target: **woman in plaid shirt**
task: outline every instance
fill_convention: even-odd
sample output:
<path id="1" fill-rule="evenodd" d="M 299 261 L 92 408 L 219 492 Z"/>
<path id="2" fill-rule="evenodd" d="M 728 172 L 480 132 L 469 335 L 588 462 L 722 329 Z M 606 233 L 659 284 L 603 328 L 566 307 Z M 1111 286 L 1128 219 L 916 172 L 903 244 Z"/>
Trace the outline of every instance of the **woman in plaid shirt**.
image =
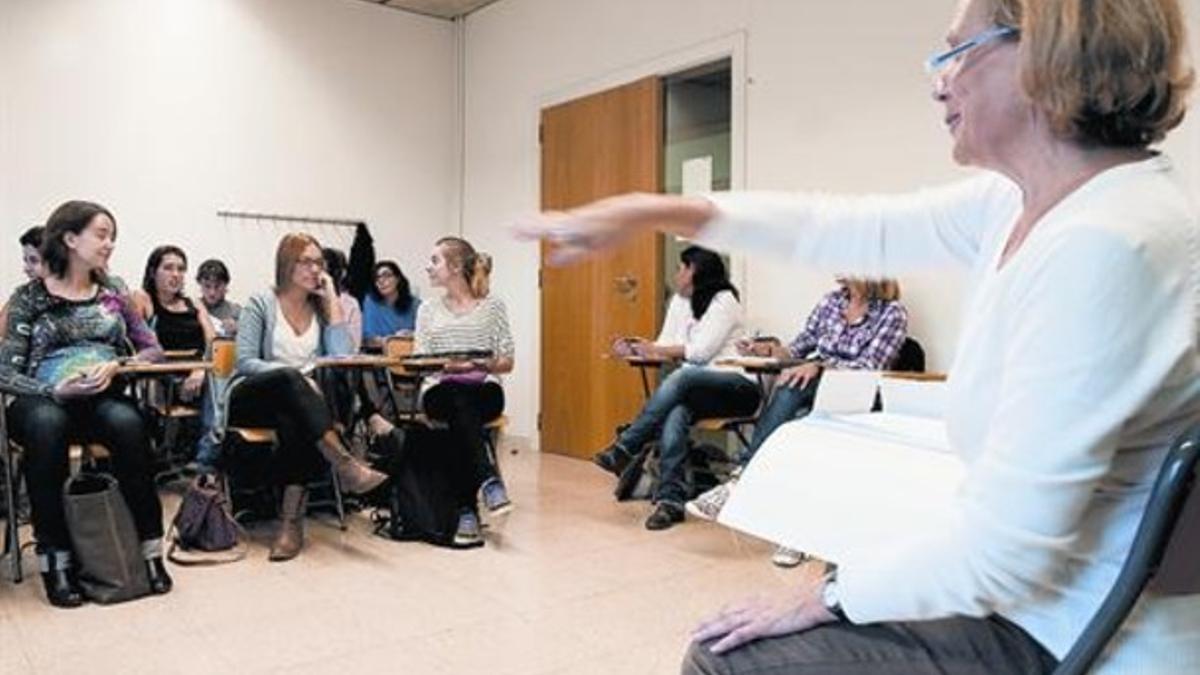
<path id="1" fill-rule="evenodd" d="M 743 341 L 738 348 L 743 354 L 781 358 L 808 358 L 805 363 L 783 370 L 769 402 L 760 415 L 750 443 L 738 457 L 738 466 L 746 466 L 768 436 L 783 424 L 811 411 L 822 370 L 826 368 L 841 369 L 884 370 L 895 361 L 907 336 L 908 313 L 899 300 L 899 285 L 893 280 L 871 281 L 838 276 L 838 288 L 824 296 L 812 311 L 799 334 L 786 347 L 776 342 L 751 343 Z M 728 482 L 712 489 L 687 504 L 688 511 L 701 518 L 715 519 L 727 500 L 737 476 Z M 773 559 L 778 565 L 791 566 L 800 563 L 799 556 L 786 549 L 779 549 Z"/>

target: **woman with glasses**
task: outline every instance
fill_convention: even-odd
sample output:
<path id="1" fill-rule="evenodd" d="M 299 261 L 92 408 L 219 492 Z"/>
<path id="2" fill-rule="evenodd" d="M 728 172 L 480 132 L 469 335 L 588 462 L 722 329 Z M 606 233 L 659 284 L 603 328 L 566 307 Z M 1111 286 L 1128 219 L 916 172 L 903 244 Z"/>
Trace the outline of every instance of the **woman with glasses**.
<path id="1" fill-rule="evenodd" d="M 409 281 L 395 262 L 390 260 L 384 260 L 376 263 L 373 270 L 374 283 L 364 300 L 363 309 L 364 325 L 363 329 L 364 337 L 368 344 L 380 342 L 384 338 L 402 333 L 411 333 L 415 328 L 417 312 L 420 306 L 420 299 L 412 294 Z"/>
<path id="2" fill-rule="evenodd" d="M 683 669 L 688 673 L 845 672 L 1038 673 L 1054 670 L 1112 586 L 1129 551 L 1153 481 L 1172 440 L 1200 418 L 1200 227 L 1170 159 L 1153 149 L 1183 118 L 1194 74 L 1186 59 L 1185 26 L 1178 0 L 961 0 L 948 33 L 949 50 L 930 59 L 934 100 L 942 106 L 955 161 L 981 170 L 972 178 L 938 189 L 865 199 L 806 194 L 719 194 L 709 198 L 648 195 L 615 198 L 527 223 L 527 232 L 558 242 L 558 259 L 569 259 L 656 227 L 710 243 L 786 254 L 797 264 L 872 277 L 959 266 L 969 272 L 968 298 L 950 379 L 946 419 L 950 442 L 968 468 L 949 526 L 912 532 L 906 546 L 865 560 L 846 561 L 829 574 L 812 574 L 768 599 L 737 603 L 700 625 Z M 1126 672 L 1185 672 L 1200 660 L 1200 596 L 1162 597 L 1147 593 L 1117 636 L 1101 665 Z"/>
<path id="3" fill-rule="evenodd" d="M 275 286 L 273 290 L 253 296 L 241 312 L 237 337 L 237 368 L 228 396 L 228 416 L 230 426 L 270 428 L 278 435 L 278 447 L 274 459 L 276 477 L 283 489 L 279 528 L 271 547 L 269 560 L 282 561 L 297 557 L 303 546 L 303 520 L 307 495 L 305 486 L 333 464 L 342 488 L 351 493 L 366 493 L 377 487 L 387 478 L 350 454 L 337 433 L 329 408 L 310 375 L 316 357 L 353 354 L 348 326 L 342 311 L 334 281 L 327 275 L 321 247 L 311 235 L 296 233 L 283 236 L 277 249 Z"/>

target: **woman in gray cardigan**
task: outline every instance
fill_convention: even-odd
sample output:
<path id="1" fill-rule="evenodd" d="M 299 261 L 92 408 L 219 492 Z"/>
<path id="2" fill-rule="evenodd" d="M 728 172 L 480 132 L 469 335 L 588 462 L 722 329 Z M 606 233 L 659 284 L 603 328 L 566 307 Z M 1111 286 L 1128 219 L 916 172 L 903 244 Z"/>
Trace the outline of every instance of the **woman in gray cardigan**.
<path id="1" fill-rule="evenodd" d="M 305 484 L 325 470 L 325 460 L 334 466 L 343 489 L 352 493 L 365 493 L 379 486 L 387 477 L 348 453 L 337 432 L 329 408 L 316 386 L 305 374 L 317 356 L 352 354 L 350 336 L 337 299 L 336 289 L 324 270 L 323 252 L 313 236 L 296 233 L 283 236 L 276 254 L 276 281 L 274 290 L 254 296 L 244 308 L 238 321 L 236 374 L 230 388 L 228 410 L 230 425 L 249 427 L 269 427 L 276 431 L 279 441 L 274 470 L 284 486 L 279 531 L 271 547 L 270 560 L 279 561 L 293 559 L 303 547 L 303 520 L 306 498 Z"/>

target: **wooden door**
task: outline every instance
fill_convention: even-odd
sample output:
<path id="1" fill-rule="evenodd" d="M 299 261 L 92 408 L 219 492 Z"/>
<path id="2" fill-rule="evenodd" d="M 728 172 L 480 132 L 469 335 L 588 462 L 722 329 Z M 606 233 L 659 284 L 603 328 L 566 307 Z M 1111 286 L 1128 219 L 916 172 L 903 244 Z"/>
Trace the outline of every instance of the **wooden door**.
<path id="1" fill-rule="evenodd" d="M 541 450 L 585 459 L 611 442 L 615 426 L 631 419 L 644 403 L 639 371 L 605 356 L 614 337 L 633 335 L 655 337 L 661 320 L 662 236 L 648 232 L 617 251 L 572 267 L 556 268 L 544 264 L 548 245 L 543 245 L 541 287 L 541 372 L 540 445 Z M 662 88 L 659 79 L 653 77 L 542 110 L 541 185 L 543 209 L 565 209 L 608 196 L 634 191 L 660 192 L 662 179 Z"/>

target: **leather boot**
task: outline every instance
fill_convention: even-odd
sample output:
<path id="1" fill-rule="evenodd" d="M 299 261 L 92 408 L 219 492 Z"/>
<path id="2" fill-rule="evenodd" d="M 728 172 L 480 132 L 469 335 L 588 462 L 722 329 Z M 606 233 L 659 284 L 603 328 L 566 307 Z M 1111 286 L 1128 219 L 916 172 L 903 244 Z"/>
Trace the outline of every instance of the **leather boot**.
<path id="1" fill-rule="evenodd" d="M 162 556 L 156 556 L 145 560 L 147 573 L 152 593 L 159 595 L 169 593 L 173 586 L 173 581 L 168 572 Z"/>
<path id="2" fill-rule="evenodd" d="M 270 549 L 269 561 L 284 561 L 292 559 L 298 555 L 303 547 L 303 521 L 305 514 L 307 490 L 303 485 L 287 485 L 284 490 L 280 512 L 280 520 L 279 529 Z"/>
<path id="3" fill-rule="evenodd" d="M 39 550 L 38 557 L 44 591 L 51 605 L 62 608 L 72 608 L 81 606 L 84 602 L 84 595 L 79 585 L 73 568 L 64 552 L 51 549 Z"/>
<path id="4" fill-rule="evenodd" d="M 365 494 L 380 486 L 388 478 L 387 474 L 377 471 L 361 460 L 353 456 L 340 444 L 335 444 L 323 439 L 318 442 L 318 447 L 322 455 L 333 465 L 343 491 L 353 494 Z"/>

